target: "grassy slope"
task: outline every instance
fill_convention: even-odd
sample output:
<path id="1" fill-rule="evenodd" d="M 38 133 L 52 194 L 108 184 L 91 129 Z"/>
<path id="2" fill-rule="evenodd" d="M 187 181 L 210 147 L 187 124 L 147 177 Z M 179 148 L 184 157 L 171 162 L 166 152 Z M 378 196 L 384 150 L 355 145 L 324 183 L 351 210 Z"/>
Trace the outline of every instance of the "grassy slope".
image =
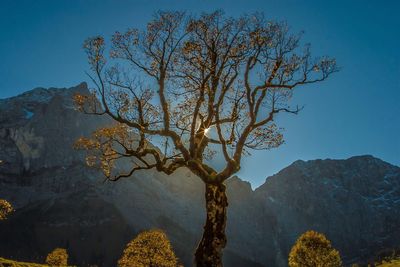
<path id="1" fill-rule="evenodd" d="M 35 263 L 23 262 L 19 262 L 2 258 L 0 258 L 0 267 L 48 267 L 48 265 L 44 265 Z"/>
<path id="2" fill-rule="evenodd" d="M 392 260 L 387 262 L 385 261 L 381 264 L 376 266 L 381 267 L 399 267 L 400 265 L 400 259 L 394 259 Z"/>
<path id="3" fill-rule="evenodd" d="M 6 259 L 0 257 L 0 267 L 49 267 L 48 265 L 42 264 L 33 263 L 27 262 L 22 262 Z M 68 266 L 71 267 L 77 267 L 75 266 Z"/>

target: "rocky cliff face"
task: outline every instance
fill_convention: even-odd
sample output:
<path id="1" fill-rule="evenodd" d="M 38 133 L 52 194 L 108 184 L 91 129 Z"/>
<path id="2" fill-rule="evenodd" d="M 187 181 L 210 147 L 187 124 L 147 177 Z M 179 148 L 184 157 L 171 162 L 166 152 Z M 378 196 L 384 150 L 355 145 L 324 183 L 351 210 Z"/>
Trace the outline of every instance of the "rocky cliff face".
<path id="1" fill-rule="evenodd" d="M 126 243 L 143 229 L 160 228 L 166 231 L 181 261 L 187 266 L 192 266 L 192 254 L 200 237 L 205 214 L 202 182 L 184 168 L 170 177 L 153 171 L 137 173 L 134 177 L 114 183 L 103 183 L 101 174 L 87 168 L 84 163 L 82 154 L 72 148 L 73 142 L 82 135 L 88 135 L 95 129 L 111 122 L 105 117 L 96 117 L 84 115 L 74 110 L 71 99 L 74 93 L 88 93 L 87 85 L 83 83 L 73 88 L 65 89 L 48 89 L 38 88 L 18 96 L 0 101 L 0 197 L 9 200 L 16 208 L 15 214 L 8 220 L 0 223 L 0 256 L 22 260 L 32 260 L 43 261 L 47 253 L 56 247 L 66 247 L 69 251 L 71 263 L 83 266 L 94 264 L 101 266 L 114 266 Z M 313 229 L 325 233 L 340 251 L 347 263 L 367 258 L 379 250 L 399 246 L 400 234 L 400 169 L 370 156 L 362 156 L 343 160 L 298 161 L 275 175 L 266 179 L 266 184 L 253 191 L 249 183 L 234 177 L 227 181 L 229 203 L 227 233 L 229 242 L 224 255 L 225 266 L 286 266 L 287 255 L 296 238 L 306 230 Z"/>
<path id="2" fill-rule="evenodd" d="M 361 262 L 366 259 L 370 259 L 374 254 L 387 248 L 394 248 L 400 246 L 400 168 L 391 165 L 371 156 L 360 156 L 342 160 L 331 160 L 297 161 L 277 174 L 268 178 L 264 184 L 255 191 L 256 198 L 261 201 L 265 210 L 272 214 L 276 222 L 274 231 L 278 247 L 282 255 L 288 255 L 290 247 L 301 233 L 311 229 L 325 233 L 342 255 L 344 262 Z"/>

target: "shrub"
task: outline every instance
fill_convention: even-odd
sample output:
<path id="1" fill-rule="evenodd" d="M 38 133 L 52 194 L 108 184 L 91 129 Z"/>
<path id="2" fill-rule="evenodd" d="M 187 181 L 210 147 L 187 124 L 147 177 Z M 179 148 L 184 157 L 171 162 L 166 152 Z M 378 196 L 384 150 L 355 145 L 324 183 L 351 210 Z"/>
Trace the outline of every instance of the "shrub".
<path id="1" fill-rule="evenodd" d="M 57 248 L 47 255 L 46 262 L 49 266 L 67 266 L 68 264 L 68 255 L 66 249 L 58 248 Z"/>
<path id="2" fill-rule="evenodd" d="M 7 201 L 3 199 L 0 199 L 0 220 L 5 220 L 9 214 L 13 212 L 14 210 L 11 204 Z"/>
<path id="3" fill-rule="evenodd" d="M 301 235 L 292 248 L 289 257 L 289 267 L 337 267 L 342 266 L 340 257 L 339 252 L 332 247 L 330 242 L 323 234 L 313 231 L 308 231 Z"/>
<path id="4" fill-rule="evenodd" d="M 118 262 L 118 267 L 176 267 L 178 263 L 177 264 L 177 259 L 174 253 L 171 245 L 166 235 L 163 231 L 159 230 L 151 230 L 149 231 L 145 231 L 139 234 L 135 239 L 128 243 L 126 249 L 124 250 L 122 258 Z"/>

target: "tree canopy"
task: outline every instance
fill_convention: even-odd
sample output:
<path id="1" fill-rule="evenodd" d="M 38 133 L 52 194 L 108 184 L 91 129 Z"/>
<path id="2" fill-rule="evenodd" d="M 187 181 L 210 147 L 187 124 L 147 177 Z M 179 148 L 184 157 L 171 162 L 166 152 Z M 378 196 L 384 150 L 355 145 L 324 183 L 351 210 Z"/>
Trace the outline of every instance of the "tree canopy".
<path id="1" fill-rule="evenodd" d="M 262 14 L 245 15 L 237 18 L 227 16 L 221 11 L 192 16 L 181 12 L 168 12 L 158 11 L 145 29 L 131 28 L 123 32 L 115 32 L 111 39 L 111 45 L 107 46 L 104 37 L 98 36 L 87 39 L 84 44 L 91 70 L 89 76 L 95 87 L 90 94 L 77 94 L 74 99 L 78 109 L 84 113 L 96 115 L 108 115 L 115 123 L 94 131 L 90 137 L 82 137 L 76 143 L 76 147 L 87 150 L 86 164 L 101 169 L 108 180 L 114 181 L 131 176 L 135 171 L 152 169 L 169 174 L 184 166 L 204 181 L 207 216 L 202 239 L 195 253 L 196 266 L 222 266 L 222 251 L 226 244 L 226 209 L 228 205 L 224 181 L 240 170 L 242 157 L 251 151 L 274 148 L 284 143 L 281 130 L 275 123 L 275 116 L 280 113 L 297 114 L 301 108 L 288 105 L 295 88 L 324 81 L 337 70 L 335 59 L 327 57 L 311 57 L 310 46 L 301 42 L 301 34 L 293 34 L 285 23 L 267 20 Z M 211 160 L 217 155 L 225 162 L 222 167 L 214 167 Z"/>
<path id="2" fill-rule="evenodd" d="M 308 231 L 301 235 L 292 248 L 289 255 L 289 267 L 339 267 L 343 265 L 340 258 L 339 252 L 332 247 L 330 242 L 323 234 L 313 231 Z"/>
<path id="3" fill-rule="evenodd" d="M 46 260 L 46 264 L 48 264 L 50 266 L 56 267 L 60 267 L 60 266 L 64 267 L 68 265 L 68 257 L 67 250 L 62 248 L 57 248 L 47 255 Z"/>
<path id="4" fill-rule="evenodd" d="M 123 253 L 123 255 L 118 262 L 119 267 L 178 267 L 178 262 L 171 245 L 166 235 L 163 231 L 159 230 L 151 230 L 149 231 L 145 231 L 139 234 L 135 239 L 128 243 L 126 248 Z"/>
<path id="5" fill-rule="evenodd" d="M 146 29 L 131 28 L 124 32 L 115 32 L 111 39 L 111 46 L 107 48 L 105 39 L 101 36 L 86 39 L 84 46 L 92 72 L 90 76 L 95 88 L 91 95 L 75 95 L 75 102 L 80 111 L 96 115 L 108 114 L 118 124 L 97 130 L 91 137 L 83 137 L 77 143 L 77 147 L 89 150 L 87 161 L 89 165 L 100 167 L 108 179 L 113 180 L 129 176 L 137 170 L 154 169 L 169 174 L 181 167 L 186 167 L 207 183 L 222 182 L 239 170 L 242 156 L 253 149 L 269 149 L 281 145 L 283 141 L 281 129 L 273 122 L 277 113 L 298 113 L 301 108 L 289 106 L 288 102 L 295 88 L 322 81 L 338 70 L 334 59 L 327 57 L 312 58 L 309 45 L 301 43 L 301 34 L 293 34 L 285 23 L 266 20 L 262 14 L 247 15 L 236 18 L 227 16 L 221 11 L 193 16 L 180 12 L 161 12 L 156 13 L 153 20 L 148 23 Z M 226 164 L 220 171 L 206 162 L 219 152 Z M 115 162 L 127 158 L 132 167 L 124 171 L 115 171 Z M 154 148 L 150 143 L 154 144 L 161 149 Z"/>
<path id="6" fill-rule="evenodd" d="M 11 204 L 7 201 L 3 199 L 0 199 L 0 220 L 5 220 L 14 210 Z"/>

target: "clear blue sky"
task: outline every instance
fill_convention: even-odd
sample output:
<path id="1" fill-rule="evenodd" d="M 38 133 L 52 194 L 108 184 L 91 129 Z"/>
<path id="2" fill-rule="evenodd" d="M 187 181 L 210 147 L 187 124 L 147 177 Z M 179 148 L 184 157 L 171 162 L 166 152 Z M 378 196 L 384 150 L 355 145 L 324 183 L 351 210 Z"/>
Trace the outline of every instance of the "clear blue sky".
<path id="1" fill-rule="evenodd" d="M 88 68 L 82 46 L 83 39 L 98 34 L 109 36 L 116 30 L 122 31 L 131 26 L 142 27 L 150 18 L 153 12 L 159 9 L 188 11 L 193 13 L 222 9 L 229 15 L 239 15 L 245 12 L 263 11 L 267 17 L 288 22 L 295 31 L 305 30 L 304 40 L 311 43 L 314 54 L 335 56 L 342 70 L 325 83 L 298 90 L 293 101 L 306 107 L 300 115 L 286 115 L 279 118 L 278 123 L 285 128 L 286 143 L 278 149 L 256 153 L 245 159 L 239 176 L 252 182 L 253 186 L 258 186 L 269 176 L 298 159 L 335 158 L 346 158 L 354 155 L 371 154 L 393 164 L 400 165 L 400 19 L 398 13 L 400 9 L 400 1 L 393 0 L 379 1 L 326 1 L 252 0 L 235 1 L 221 0 L 143 0 L 139 1 L 63 0 L 54 1 L 34 0 L 29 1 L 1 0 L 0 5 L 0 98 L 12 96 L 35 87 L 71 87 L 87 79 L 84 73 Z"/>

